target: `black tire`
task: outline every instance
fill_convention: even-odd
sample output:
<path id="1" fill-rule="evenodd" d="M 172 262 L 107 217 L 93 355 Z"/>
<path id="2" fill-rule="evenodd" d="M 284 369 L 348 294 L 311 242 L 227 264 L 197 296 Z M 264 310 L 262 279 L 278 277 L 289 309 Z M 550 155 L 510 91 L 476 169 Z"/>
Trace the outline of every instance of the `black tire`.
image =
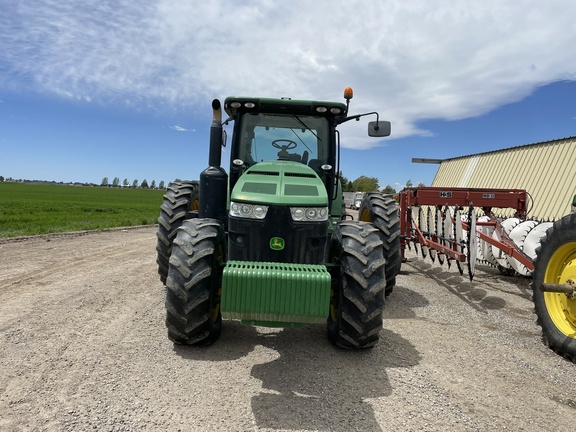
<path id="1" fill-rule="evenodd" d="M 158 273 L 163 284 L 165 284 L 168 272 L 169 260 L 172 250 L 172 244 L 177 232 L 183 221 L 190 218 L 197 217 L 197 211 L 199 207 L 199 189 L 198 182 L 180 181 L 171 183 L 168 187 L 160 209 L 160 215 L 158 219 L 157 244 L 156 248 L 157 254 Z"/>
<path id="2" fill-rule="evenodd" d="M 384 306 L 384 292 L 386 284 L 385 273 L 385 260 L 383 255 L 382 240 L 377 230 L 372 224 L 354 221 L 345 221 L 338 224 L 333 233 L 330 250 L 330 261 L 337 265 L 332 269 L 332 292 L 327 326 L 329 339 L 335 345 L 342 348 L 353 349 L 371 348 L 377 343 L 382 325 L 382 314 Z"/>
<path id="3" fill-rule="evenodd" d="M 402 260 L 400 246 L 400 223 L 398 207 L 396 201 L 392 195 L 377 193 L 368 193 L 364 198 L 359 209 L 358 218 L 361 221 L 373 223 L 379 230 L 383 236 L 384 248 L 384 256 L 386 260 L 386 286 L 385 295 L 387 296 L 391 294 L 396 283 L 396 277 L 400 272 Z"/>
<path id="4" fill-rule="evenodd" d="M 166 323 L 169 339 L 178 344 L 196 345 L 212 343 L 220 336 L 222 322 L 220 310 L 222 273 L 226 258 L 223 227 L 218 220 L 198 218 L 184 221 L 178 230 L 173 246 L 166 285 Z"/>
<path id="5" fill-rule="evenodd" d="M 561 293 L 543 292 L 539 289 L 543 283 L 554 284 L 565 284 L 569 279 L 576 280 L 576 214 L 570 214 L 557 221 L 547 231 L 536 251 L 535 267 L 532 282 L 533 298 L 537 320 L 543 331 L 544 340 L 549 347 L 557 353 L 576 363 L 576 298 Z"/>

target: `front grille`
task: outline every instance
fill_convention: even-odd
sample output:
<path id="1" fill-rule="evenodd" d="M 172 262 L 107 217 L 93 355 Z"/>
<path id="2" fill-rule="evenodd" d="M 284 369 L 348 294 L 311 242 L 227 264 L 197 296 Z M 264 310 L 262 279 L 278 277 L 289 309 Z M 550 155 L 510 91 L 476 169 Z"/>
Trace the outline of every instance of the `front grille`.
<path id="1" fill-rule="evenodd" d="M 292 220 L 289 207 L 279 206 L 270 206 L 265 220 L 246 219 L 230 217 L 228 228 L 229 254 L 228 259 L 235 260 L 261 262 L 274 262 L 312 264 L 324 264 L 327 239 L 328 221 L 313 223 L 297 223 Z M 273 250 L 270 245 L 271 239 L 278 237 L 285 241 L 285 247 L 280 250 Z"/>

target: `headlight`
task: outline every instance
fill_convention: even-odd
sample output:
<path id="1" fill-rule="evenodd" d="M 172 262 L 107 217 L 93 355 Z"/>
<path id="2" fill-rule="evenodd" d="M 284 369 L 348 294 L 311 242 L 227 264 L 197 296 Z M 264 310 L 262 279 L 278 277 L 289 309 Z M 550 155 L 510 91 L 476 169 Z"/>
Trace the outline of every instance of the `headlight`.
<path id="1" fill-rule="evenodd" d="M 266 216 L 268 210 L 268 206 L 261 205 L 257 204 L 252 204 L 231 202 L 229 213 L 231 216 L 244 218 L 259 219 L 264 219 Z"/>
<path id="2" fill-rule="evenodd" d="M 322 207 L 321 208 L 315 207 L 291 207 L 290 210 L 292 218 L 295 221 L 313 222 L 320 221 L 326 221 L 328 218 L 328 207 Z"/>

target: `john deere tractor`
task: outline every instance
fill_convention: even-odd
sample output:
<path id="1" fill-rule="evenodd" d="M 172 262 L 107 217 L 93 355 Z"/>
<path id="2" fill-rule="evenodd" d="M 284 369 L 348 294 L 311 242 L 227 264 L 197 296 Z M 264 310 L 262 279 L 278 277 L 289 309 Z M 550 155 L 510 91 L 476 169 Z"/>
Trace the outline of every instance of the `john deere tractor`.
<path id="1" fill-rule="evenodd" d="M 364 221 L 349 221 L 343 209 L 342 189 L 339 179 L 340 136 L 337 127 L 342 123 L 369 115 L 377 119 L 368 123 L 368 136 L 383 137 L 390 135 L 390 122 L 380 120 L 376 112 L 347 116 L 353 90 L 347 88 L 344 95 L 347 103 L 301 100 L 242 97 L 227 97 L 223 107 L 228 117 L 223 124 L 221 104 L 217 99 L 212 102 L 213 119 L 210 131 L 209 166 L 201 173 L 199 182 L 176 182 L 168 187 L 160 212 L 157 244 L 159 273 L 166 286 L 166 323 L 170 340 L 178 344 L 211 344 L 220 335 L 223 318 L 261 326 L 299 326 L 309 323 L 327 323 L 328 338 L 337 346 L 352 349 L 373 347 L 377 342 L 381 328 L 385 291 L 390 290 L 399 268 L 399 221 L 395 201 L 390 197 L 371 195 L 371 201 L 379 208 L 365 211 Z M 233 123 L 228 173 L 221 166 L 221 151 L 226 142 L 223 125 Z M 373 223 L 369 218 L 370 214 L 387 215 Z"/>

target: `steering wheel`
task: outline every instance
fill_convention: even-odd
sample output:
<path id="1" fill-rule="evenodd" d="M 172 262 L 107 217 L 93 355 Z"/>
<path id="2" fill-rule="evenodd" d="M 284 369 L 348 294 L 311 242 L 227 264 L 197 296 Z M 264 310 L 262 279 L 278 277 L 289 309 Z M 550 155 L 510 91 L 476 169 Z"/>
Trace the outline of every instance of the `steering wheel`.
<path id="1" fill-rule="evenodd" d="M 276 148 L 284 151 L 296 148 L 298 144 L 295 142 L 291 140 L 287 139 L 279 139 L 272 141 L 272 146 Z M 278 144 L 282 142 L 286 142 L 288 144 L 284 145 Z"/>

